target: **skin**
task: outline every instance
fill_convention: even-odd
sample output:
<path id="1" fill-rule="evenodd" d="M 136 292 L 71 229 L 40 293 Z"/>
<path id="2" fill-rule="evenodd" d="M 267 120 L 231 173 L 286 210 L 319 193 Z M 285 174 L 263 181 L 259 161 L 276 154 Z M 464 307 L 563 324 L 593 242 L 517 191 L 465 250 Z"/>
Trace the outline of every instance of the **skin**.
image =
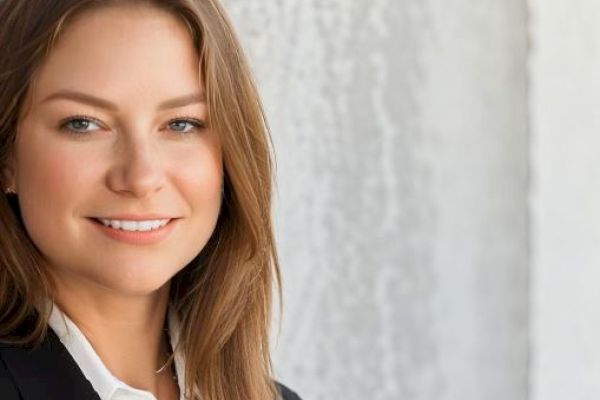
<path id="1" fill-rule="evenodd" d="M 13 164 L 8 173 L 18 197 L 27 232 L 40 250 L 57 285 L 54 301 L 75 321 L 113 375 L 134 387 L 150 391 L 160 399 L 178 398 L 176 384 L 165 374 L 154 374 L 164 357 L 163 327 L 171 278 L 199 253 L 213 232 L 220 209 L 223 172 L 220 140 L 215 132 L 180 121 L 182 117 L 205 121 L 207 109 L 203 100 L 179 107 L 159 110 L 158 105 L 169 100 L 204 91 L 199 78 L 198 56 L 185 25 L 164 11 L 144 5 L 120 5 L 85 12 L 77 17 L 66 29 L 55 47 L 39 69 L 18 127 Z M 171 234 L 163 241 L 150 245 L 132 245 L 115 240 L 102 233 L 89 217 L 108 216 L 121 213 L 153 213 L 180 218 Z M 109 109 L 80 100 L 48 97 L 63 90 L 82 92 L 114 103 L 115 109 Z M 98 122 L 72 121 L 66 126 L 79 132 L 68 132 L 63 119 L 81 115 L 88 116 Z"/>

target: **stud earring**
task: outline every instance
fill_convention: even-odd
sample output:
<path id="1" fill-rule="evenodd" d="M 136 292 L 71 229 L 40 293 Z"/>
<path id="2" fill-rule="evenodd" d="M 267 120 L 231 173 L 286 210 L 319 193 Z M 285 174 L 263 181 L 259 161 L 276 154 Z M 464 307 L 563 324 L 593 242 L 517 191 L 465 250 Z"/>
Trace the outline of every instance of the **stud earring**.
<path id="1" fill-rule="evenodd" d="M 5 192 L 7 194 L 16 194 L 16 192 L 12 187 L 11 189 L 10 187 L 6 189 Z"/>

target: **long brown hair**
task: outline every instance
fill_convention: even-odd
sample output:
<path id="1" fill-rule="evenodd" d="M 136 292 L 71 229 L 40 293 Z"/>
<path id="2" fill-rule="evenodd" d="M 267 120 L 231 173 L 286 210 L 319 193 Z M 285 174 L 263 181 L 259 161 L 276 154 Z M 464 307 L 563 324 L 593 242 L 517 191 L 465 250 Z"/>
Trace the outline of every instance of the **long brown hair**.
<path id="1" fill-rule="evenodd" d="M 162 8 L 177 16 L 188 28 L 200 55 L 199 74 L 205 89 L 208 111 L 208 125 L 221 136 L 224 167 L 224 196 L 220 214 L 214 233 L 197 257 L 171 280 L 170 302 L 182 322 L 180 349 L 186 360 L 186 392 L 190 398 L 208 400 L 255 400 L 274 399 L 279 396 L 274 385 L 269 348 L 269 330 L 271 319 L 272 286 L 275 282 L 281 302 L 281 282 L 271 220 L 272 177 L 274 164 L 271 139 L 262 108 L 247 62 L 232 26 L 218 0 L 129 0 Z M 2 0 L 0 4 L 0 145 L 0 167 L 5 168 L 11 158 L 20 115 L 28 92 L 35 81 L 36 72 L 72 18 L 84 10 L 121 4 L 124 0 Z M 46 335 L 49 312 L 46 301 L 52 294 L 53 285 L 44 265 L 43 258 L 27 234 L 19 214 L 18 199 L 13 195 L 0 196 L 0 341 L 26 346 L 38 344 Z M 7 186 L 2 176 L 2 189 Z"/>

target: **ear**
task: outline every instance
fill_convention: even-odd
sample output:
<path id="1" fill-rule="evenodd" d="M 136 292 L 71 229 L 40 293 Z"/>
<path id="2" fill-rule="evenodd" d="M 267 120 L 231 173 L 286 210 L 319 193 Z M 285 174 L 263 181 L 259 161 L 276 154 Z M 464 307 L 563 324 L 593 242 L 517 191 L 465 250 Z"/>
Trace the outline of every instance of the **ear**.
<path id="1" fill-rule="evenodd" d="M 16 175 L 13 160 L 11 160 L 1 167 L 0 168 L 0 177 L 2 184 L 2 189 L 4 192 L 11 191 L 14 193 L 16 192 Z"/>

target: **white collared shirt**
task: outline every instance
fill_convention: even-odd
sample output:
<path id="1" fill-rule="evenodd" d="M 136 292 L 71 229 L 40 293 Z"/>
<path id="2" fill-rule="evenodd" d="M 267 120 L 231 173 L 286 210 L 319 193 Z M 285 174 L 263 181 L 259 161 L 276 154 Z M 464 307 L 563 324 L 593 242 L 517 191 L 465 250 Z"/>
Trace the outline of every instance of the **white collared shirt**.
<path id="1" fill-rule="evenodd" d="M 97 393 L 101 400 L 156 400 L 155 396 L 149 391 L 133 388 L 117 378 L 109 371 L 85 336 L 72 320 L 54 304 L 49 320 L 49 325 L 57 335 Z M 185 384 L 184 379 L 184 363 L 182 354 L 176 352 L 174 360 L 177 377 L 180 390 L 180 400 L 185 400 L 184 395 Z M 179 339 L 179 324 L 173 312 L 168 312 L 168 324 L 171 340 L 171 345 L 174 350 Z"/>

